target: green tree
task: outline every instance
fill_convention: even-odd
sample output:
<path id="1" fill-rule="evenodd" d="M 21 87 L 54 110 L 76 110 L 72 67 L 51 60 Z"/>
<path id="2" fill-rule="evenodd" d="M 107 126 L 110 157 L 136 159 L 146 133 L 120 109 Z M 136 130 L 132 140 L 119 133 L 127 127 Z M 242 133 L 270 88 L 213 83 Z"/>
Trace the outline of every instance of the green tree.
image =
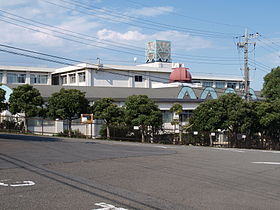
<path id="1" fill-rule="evenodd" d="M 40 116 L 40 111 L 42 108 L 44 102 L 42 97 L 39 91 L 31 85 L 26 84 L 17 87 L 13 89 L 13 92 L 10 97 L 9 102 L 9 108 L 10 110 L 13 114 L 18 113 L 24 113 L 25 115 L 24 126 L 27 131 L 27 125 L 26 118 L 30 117 L 39 116 Z"/>
<path id="2" fill-rule="evenodd" d="M 235 94 L 226 94 L 214 100 L 210 100 L 205 102 L 201 104 L 195 109 L 193 114 L 190 120 L 190 124 L 192 124 L 192 129 L 200 131 L 214 132 L 219 129 L 229 131 L 231 135 L 233 145 L 236 145 L 237 133 L 241 131 L 242 119 L 245 113 L 243 109 L 245 101 Z M 210 146 L 212 146 L 212 139 L 210 135 Z"/>
<path id="3" fill-rule="evenodd" d="M 260 102 L 254 101 L 248 101 L 250 102 L 243 101 L 243 103 L 242 107 L 238 110 L 239 114 L 239 128 L 238 132 L 239 132 L 246 135 L 246 138 L 242 140 L 243 147 L 252 148 L 253 146 L 257 146 L 258 142 L 255 136 L 261 131 L 260 119 L 258 114 L 257 111 L 257 107 L 259 106 Z"/>
<path id="4" fill-rule="evenodd" d="M 128 97 L 127 101 L 125 103 L 125 120 L 127 124 L 128 125 L 135 126 L 139 126 L 142 136 L 142 142 L 144 142 L 147 135 L 149 131 L 149 127 L 153 128 L 152 129 L 152 133 L 160 131 L 159 130 L 162 126 L 163 121 L 162 120 L 162 114 L 158 107 L 154 102 L 154 101 L 148 98 L 148 96 L 144 95 L 133 95 Z"/>
<path id="5" fill-rule="evenodd" d="M 85 93 L 75 89 L 66 89 L 62 88 L 60 91 L 52 94 L 48 101 L 48 116 L 49 116 L 54 119 L 59 118 L 64 120 L 68 120 L 69 125 L 68 123 L 69 137 L 71 134 L 71 130 L 72 120 L 76 118 L 79 118 L 82 113 L 86 113 L 88 112 L 89 104 L 88 100 L 85 97 Z"/>
<path id="6" fill-rule="evenodd" d="M 123 114 L 122 109 L 117 106 L 117 105 L 112 102 L 114 102 L 112 98 L 104 98 L 95 102 L 91 108 L 94 115 L 94 118 L 99 119 L 101 119 L 105 121 L 107 132 L 107 137 L 109 140 L 110 136 L 110 126 L 119 122 L 123 116 Z"/>
<path id="7" fill-rule="evenodd" d="M 7 109 L 7 104 L 5 102 L 5 97 L 6 91 L 0 88 L 0 111 L 4 111 L 3 110 Z"/>
<path id="8" fill-rule="evenodd" d="M 280 67 L 275 67 L 277 68 L 273 68 L 271 72 L 267 74 L 264 78 L 264 83 L 262 91 L 262 95 L 266 97 L 266 99 L 271 100 L 279 99 L 280 97 Z"/>
<path id="9" fill-rule="evenodd" d="M 261 132 L 262 138 L 263 141 L 265 139 L 268 144 L 270 144 L 269 147 L 273 149 L 279 149 L 280 147 L 280 99 L 279 99 L 272 102 L 262 101 L 264 102 L 259 102 L 257 107 L 256 108 L 260 126 L 259 132 Z"/>
<path id="10" fill-rule="evenodd" d="M 182 141 L 182 117 L 181 115 L 183 111 L 183 108 L 181 104 L 177 103 L 175 103 L 175 105 L 174 103 L 170 109 L 170 112 L 172 112 L 174 117 L 174 114 L 179 117 L 178 118 L 177 120 L 176 118 L 172 120 L 171 124 L 174 125 L 174 135 L 175 137 L 175 133 L 176 125 L 179 125 L 179 141 L 181 145 Z"/>
<path id="11" fill-rule="evenodd" d="M 222 125 L 223 115 L 225 114 L 224 111 L 220 112 L 220 106 L 218 102 L 218 100 L 210 100 L 202 103 L 194 110 L 192 115 L 190 118 L 190 123 L 192 126 L 192 130 L 202 132 L 207 132 L 210 134 L 210 132 L 215 131 L 219 129 L 221 129 Z M 211 147 L 212 145 L 212 138 L 209 134 L 209 138 L 210 142 L 209 143 Z"/>

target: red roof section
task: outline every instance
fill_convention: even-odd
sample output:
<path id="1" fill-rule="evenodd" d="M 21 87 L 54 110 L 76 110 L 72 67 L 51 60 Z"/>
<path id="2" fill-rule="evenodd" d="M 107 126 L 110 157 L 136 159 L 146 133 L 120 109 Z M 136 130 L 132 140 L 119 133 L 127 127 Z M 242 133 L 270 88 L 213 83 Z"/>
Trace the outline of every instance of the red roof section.
<path id="1" fill-rule="evenodd" d="M 169 81 L 170 83 L 175 82 L 190 82 L 192 81 L 192 77 L 189 71 L 188 72 L 188 68 L 181 67 L 179 68 L 172 68 L 173 71 L 172 72 L 170 75 Z"/>

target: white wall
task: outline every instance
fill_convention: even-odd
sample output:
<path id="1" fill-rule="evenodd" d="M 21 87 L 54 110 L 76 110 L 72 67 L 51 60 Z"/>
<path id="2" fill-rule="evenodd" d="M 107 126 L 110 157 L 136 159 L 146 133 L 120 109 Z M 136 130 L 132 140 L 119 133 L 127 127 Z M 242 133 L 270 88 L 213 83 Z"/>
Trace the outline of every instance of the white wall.
<path id="1" fill-rule="evenodd" d="M 164 83 L 168 83 L 169 79 L 169 74 L 165 73 L 161 73 L 151 72 L 150 75 L 151 87 L 153 88 L 155 85 Z"/>
<path id="2" fill-rule="evenodd" d="M 193 110 L 199 105 L 198 101 L 197 103 L 189 103 L 185 102 L 185 103 L 180 102 L 181 106 L 182 104 L 183 110 Z M 166 102 L 164 103 L 156 103 L 159 107 L 160 110 L 168 110 L 172 107 L 175 102 Z"/>
<path id="3" fill-rule="evenodd" d="M 109 86 L 124 87 L 128 87 L 129 85 L 129 79 L 128 72 L 122 72 L 122 74 L 127 74 L 125 75 L 121 75 L 103 71 L 93 70 L 92 74 L 93 86 L 106 86 L 111 87 Z M 112 72 L 114 72 L 113 70 Z"/>

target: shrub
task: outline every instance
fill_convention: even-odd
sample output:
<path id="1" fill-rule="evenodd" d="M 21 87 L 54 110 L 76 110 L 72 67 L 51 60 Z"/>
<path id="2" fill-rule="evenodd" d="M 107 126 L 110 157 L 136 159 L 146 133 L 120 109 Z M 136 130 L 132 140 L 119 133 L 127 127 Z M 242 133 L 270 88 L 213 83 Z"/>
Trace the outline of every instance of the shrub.
<path id="1" fill-rule="evenodd" d="M 82 134 L 79 130 L 71 130 L 71 135 L 70 137 L 73 138 L 86 138 L 86 135 Z M 69 130 L 64 130 L 64 131 L 57 134 L 55 134 L 55 136 L 62 137 L 69 137 L 69 135 Z"/>

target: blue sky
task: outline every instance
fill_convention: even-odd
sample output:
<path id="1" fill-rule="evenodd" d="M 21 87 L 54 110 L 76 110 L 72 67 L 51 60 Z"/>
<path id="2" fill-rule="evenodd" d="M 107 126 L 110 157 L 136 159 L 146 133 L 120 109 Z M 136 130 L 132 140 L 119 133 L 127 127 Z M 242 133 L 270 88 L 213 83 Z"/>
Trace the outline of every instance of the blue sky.
<path id="1" fill-rule="evenodd" d="M 240 40 L 236 37 L 243 35 L 246 27 L 250 33 L 258 32 L 261 36 L 251 41 L 256 43 L 256 47 L 250 47 L 250 58 L 252 87 L 257 90 L 262 89 L 263 78 L 272 68 L 280 65 L 280 30 L 276 21 L 280 4 L 277 0 L 257 1 L 188 0 L 63 0 L 14 0 L 0 2 L 0 44 L 8 45 L 38 51 L 81 61 L 96 63 L 96 58 L 100 58 L 103 64 L 122 64 L 135 65 L 132 60 L 137 57 L 136 65 L 144 62 L 144 48 L 147 41 L 158 39 L 172 41 L 172 58 L 174 62 L 182 62 L 194 74 L 213 74 L 230 76 L 235 75 L 242 76 L 243 58 L 243 51 L 237 50 L 236 43 Z M 52 67 L 61 65 L 0 52 L 0 65 L 24 65 Z"/>

